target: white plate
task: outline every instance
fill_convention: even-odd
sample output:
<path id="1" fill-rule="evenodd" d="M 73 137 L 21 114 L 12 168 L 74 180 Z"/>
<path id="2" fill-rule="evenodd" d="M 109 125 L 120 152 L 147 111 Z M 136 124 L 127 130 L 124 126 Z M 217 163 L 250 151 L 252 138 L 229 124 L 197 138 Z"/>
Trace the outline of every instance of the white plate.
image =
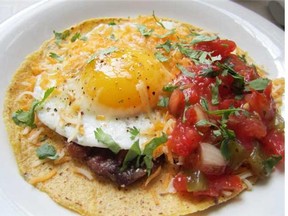
<path id="1" fill-rule="evenodd" d="M 0 25 L 0 72 L 1 76 L 0 85 L 0 112 L 3 113 L 3 97 L 13 73 L 28 54 L 37 49 L 43 41 L 52 37 L 52 30 L 60 31 L 83 20 L 95 17 L 120 16 L 124 17 L 141 15 L 151 15 L 154 9 L 157 16 L 161 16 L 173 18 L 191 23 L 212 32 L 217 32 L 222 37 L 232 39 L 252 56 L 259 65 L 263 65 L 268 72 L 270 77 L 284 76 L 284 32 L 274 25 L 256 14 L 229 1 L 206 2 L 200 1 L 108 1 L 58 1 L 50 1 L 46 0 L 23 11 Z M 0 207 L 1 215 L 58 215 L 65 216 L 74 214 L 56 204 L 45 194 L 26 183 L 19 174 L 12 151 L 9 144 L 2 120 L 0 126 L 1 143 L 0 148 L 1 165 L 0 170 Z M 205 212 L 200 215 L 246 215 L 268 215 L 284 215 L 284 174 L 276 171 L 270 179 L 255 186 L 252 192 L 246 192 L 227 204 L 222 205 Z"/>

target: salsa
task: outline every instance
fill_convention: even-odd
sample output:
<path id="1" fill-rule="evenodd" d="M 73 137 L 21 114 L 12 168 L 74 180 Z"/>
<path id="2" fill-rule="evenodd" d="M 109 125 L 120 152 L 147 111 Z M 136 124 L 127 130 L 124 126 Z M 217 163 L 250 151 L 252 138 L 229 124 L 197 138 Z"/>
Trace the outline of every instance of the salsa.
<path id="1" fill-rule="evenodd" d="M 240 167 L 247 169 L 258 178 L 262 178 L 270 174 L 274 166 L 283 161 L 284 155 L 284 130 L 279 125 L 279 118 L 274 101 L 271 95 L 272 83 L 269 79 L 260 77 L 255 66 L 247 63 L 245 57 L 233 54 L 237 44 L 229 40 L 217 39 L 209 41 L 203 41 L 193 44 L 191 49 L 208 52 L 211 54 L 207 59 L 220 56 L 219 60 L 208 63 L 192 63 L 185 68 L 185 73 L 180 74 L 176 81 L 168 85 L 173 86 L 173 90 L 169 96 L 168 111 L 176 118 L 176 125 L 170 135 L 167 143 L 168 149 L 172 152 L 174 160 L 181 161 L 178 174 L 173 178 L 173 185 L 177 192 L 189 192 L 196 196 L 219 197 L 223 192 L 241 190 L 243 185 L 239 175 Z"/>

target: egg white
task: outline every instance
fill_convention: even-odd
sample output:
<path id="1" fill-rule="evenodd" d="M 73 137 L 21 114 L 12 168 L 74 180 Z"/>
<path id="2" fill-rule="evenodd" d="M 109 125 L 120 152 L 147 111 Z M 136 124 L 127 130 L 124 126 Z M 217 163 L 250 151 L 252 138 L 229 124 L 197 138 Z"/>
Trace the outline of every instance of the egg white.
<path id="1" fill-rule="evenodd" d="M 106 148 L 105 144 L 101 143 L 95 138 L 94 131 L 98 128 L 102 128 L 103 131 L 111 136 L 119 145 L 123 149 L 129 149 L 135 141 L 131 139 L 131 135 L 128 129 L 135 127 L 140 130 L 139 141 L 141 147 L 154 137 L 159 135 L 162 131 L 157 131 L 153 134 L 147 135 L 142 133 L 147 131 L 153 127 L 156 121 L 164 122 L 163 114 L 158 111 L 153 110 L 150 114 L 142 113 L 135 116 L 127 114 L 128 117 L 116 117 L 110 114 L 114 111 L 108 107 L 94 106 L 91 103 L 83 94 L 80 83 L 79 78 L 75 77 L 67 80 L 59 86 L 56 85 L 58 81 L 51 79 L 48 87 L 56 87 L 58 93 L 49 97 L 37 112 L 38 119 L 44 124 L 57 133 L 71 141 L 84 146 L 97 147 L 101 147 Z M 96 27 L 85 35 L 89 39 L 93 39 L 93 34 L 104 34 L 109 28 L 113 28 L 117 38 L 117 30 L 124 30 L 126 27 L 137 28 L 138 25 L 131 23 L 112 26 L 105 24 L 101 24 Z M 34 96 L 37 100 L 42 98 L 46 89 L 41 88 L 41 84 L 42 75 L 39 74 L 34 89 Z M 96 69 L 108 73 L 112 70 L 119 67 L 119 63 L 115 59 L 111 61 L 111 65 L 96 64 Z M 133 39 L 139 44 L 145 45 L 145 38 L 140 36 L 133 35 Z M 52 71 L 63 70 L 62 64 L 55 64 L 55 68 L 51 68 L 46 72 Z M 176 24 L 172 22 L 164 21 L 166 29 L 172 29 Z M 71 107 L 71 103 L 79 107 L 76 113 Z M 101 120 L 96 117 L 100 115 L 105 117 Z M 81 51 L 81 55 L 85 56 L 88 54 Z M 124 70 L 123 76 L 129 76 Z M 71 101 L 71 95 L 73 95 L 73 101 Z M 99 56 L 100 61 L 103 57 Z"/>

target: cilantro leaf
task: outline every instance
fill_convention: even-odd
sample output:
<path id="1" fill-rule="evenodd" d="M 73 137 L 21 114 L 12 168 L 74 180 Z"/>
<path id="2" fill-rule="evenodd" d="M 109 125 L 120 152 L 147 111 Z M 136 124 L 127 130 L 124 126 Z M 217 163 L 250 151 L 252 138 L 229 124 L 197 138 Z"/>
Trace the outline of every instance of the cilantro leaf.
<path id="1" fill-rule="evenodd" d="M 282 160 L 282 156 L 278 155 L 273 155 L 271 156 L 265 160 L 263 161 L 264 171 L 266 175 L 269 175 L 272 171 L 275 166 Z"/>
<path id="2" fill-rule="evenodd" d="M 151 35 L 154 30 L 155 29 L 148 29 L 145 25 L 139 24 L 137 26 L 138 31 L 142 34 L 140 35 L 147 37 Z"/>
<path id="3" fill-rule="evenodd" d="M 50 52 L 49 57 L 50 57 L 56 60 L 61 63 L 65 60 L 64 59 L 62 56 L 60 56 L 57 54 L 53 52 Z"/>
<path id="4" fill-rule="evenodd" d="M 157 49 L 162 48 L 163 48 L 167 53 L 171 51 L 173 47 L 170 40 L 167 40 L 165 43 L 157 45 L 156 47 Z"/>
<path id="5" fill-rule="evenodd" d="M 28 126 L 32 128 L 35 128 L 36 126 L 34 122 L 35 120 L 35 115 L 34 115 L 36 107 L 38 106 L 38 101 L 35 100 L 32 104 L 32 105 L 29 111 L 18 110 L 12 115 L 12 119 L 16 125 L 24 126 Z"/>
<path id="6" fill-rule="evenodd" d="M 113 46 L 106 49 L 103 49 L 93 54 L 87 61 L 87 63 L 89 63 L 95 59 L 97 57 L 95 56 L 103 55 L 107 55 L 112 53 L 118 51 L 118 48 Z"/>
<path id="7" fill-rule="evenodd" d="M 70 31 L 68 30 L 63 31 L 65 32 L 59 32 L 53 31 L 55 38 L 55 42 L 59 47 L 60 45 L 60 43 L 68 37 L 70 36 Z"/>
<path id="8" fill-rule="evenodd" d="M 139 144 L 139 139 L 135 141 L 128 151 L 125 157 L 121 168 L 120 171 L 125 171 L 123 170 L 127 169 L 128 163 L 136 158 L 141 156 L 141 150 Z M 139 163 L 137 167 L 137 163 L 136 166 L 137 168 L 139 165 Z"/>
<path id="9" fill-rule="evenodd" d="M 115 21 L 112 21 L 107 24 L 111 26 L 112 26 L 116 25 Z"/>
<path id="10" fill-rule="evenodd" d="M 44 159 L 48 158 L 52 160 L 54 160 L 58 158 L 60 156 L 57 153 L 57 152 L 54 146 L 47 143 L 44 144 L 37 148 L 36 153 L 39 159 Z"/>
<path id="11" fill-rule="evenodd" d="M 229 73 L 234 79 L 233 83 L 232 84 L 232 89 L 235 94 L 238 95 L 242 94 L 242 93 L 244 89 L 245 84 L 244 77 L 239 74 L 229 65 L 224 63 L 225 64 L 222 64 L 218 62 L 217 65 L 219 67 L 223 70 L 222 73 L 222 74 Z"/>
<path id="12" fill-rule="evenodd" d="M 200 100 L 200 104 L 204 109 L 206 111 L 210 110 L 209 109 L 207 100 L 205 98 L 201 97 Z"/>
<path id="13" fill-rule="evenodd" d="M 175 34 L 176 30 L 174 29 L 172 29 L 168 31 L 164 34 L 163 35 L 155 34 L 155 36 L 161 39 L 162 39 L 169 36 L 173 34 Z"/>
<path id="14" fill-rule="evenodd" d="M 153 157 L 153 152 L 157 147 L 166 142 L 167 142 L 168 138 L 166 134 L 164 133 L 163 132 L 161 137 L 159 137 L 153 138 L 145 147 L 143 151 L 144 158 L 144 162 L 146 166 L 146 169 L 149 177 L 151 170 L 153 166 L 153 161 L 152 163 Z"/>
<path id="15" fill-rule="evenodd" d="M 198 50 L 193 50 L 190 46 L 189 44 L 185 44 L 177 43 L 176 46 L 182 54 L 189 58 L 196 64 L 210 64 L 215 61 L 221 60 L 221 56 L 211 56 L 211 53 L 209 52 Z"/>
<path id="16" fill-rule="evenodd" d="M 100 50 L 98 54 L 101 55 L 105 55 L 110 54 L 114 52 L 118 51 L 118 48 L 113 46 L 106 49 L 102 49 L 101 52 Z"/>
<path id="17" fill-rule="evenodd" d="M 267 87 L 270 82 L 270 80 L 266 78 L 259 78 L 254 80 L 253 80 L 247 83 L 246 84 L 244 92 L 245 91 L 250 91 L 251 89 L 251 88 L 257 91 L 262 91 Z"/>
<path id="18" fill-rule="evenodd" d="M 158 102 L 157 105 L 157 106 L 162 107 L 168 107 L 169 102 L 169 98 L 167 97 L 161 97 Z"/>
<path id="19" fill-rule="evenodd" d="M 76 40 L 81 38 L 81 36 L 80 32 L 78 32 L 74 34 L 71 39 L 71 42 L 75 42 Z"/>
<path id="20" fill-rule="evenodd" d="M 219 72 L 214 70 L 213 69 L 212 67 L 208 67 L 206 68 L 201 70 L 201 73 L 198 75 L 205 77 L 215 77 L 219 75 Z"/>
<path id="21" fill-rule="evenodd" d="M 200 34 L 200 35 L 198 34 L 197 36 L 192 39 L 191 44 L 193 44 L 205 41 L 211 41 L 217 39 L 217 36 L 213 35 L 213 36 L 204 35 Z"/>
<path id="22" fill-rule="evenodd" d="M 189 77 L 194 78 L 195 76 L 196 75 L 192 72 L 188 71 L 185 67 L 178 63 L 176 64 L 177 67 L 182 73 L 184 75 L 187 77 Z"/>
<path id="23" fill-rule="evenodd" d="M 121 148 L 113 139 L 110 135 L 106 133 L 100 128 L 96 128 L 96 130 L 94 132 L 95 137 L 98 141 L 102 143 L 110 149 L 113 153 L 117 154 L 121 149 Z"/>
<path id="24" fill-rule="evenodd" d="M 211 102 L 214 106 L 215 105 L 219 104 L 219 87 L 222 82 L 217 76 L 216 78 L 216 83 L 211 85 L 211 90 L 212 98 Z"/>
<path id="25" fill-rule="evenodd" d="M 153 14 L 152 15 L 157 24 L 159 24 L 162 28 L 166 29 L 162 22 L 161 22 L 156 18 L 154 10 L 153 9 Z"/>
<path id="26" fill-rule="evenodd" d="M 43 99 L 41 101 L 35 100 L 33 102 L 30 108 L 30 110 L 26 111 L 24 111 L 21 109 L 12 114 L 12 119 L 16 125 L 24 126 L 28 126 L 32 128 L 36 127 L 35 122 L 34 124 L 35 118 L 35 114 L 36 108 L 43 104 L 44 102 L 54 90 L 54 87 L 50 88 L 45 91 Z"/>
<path id="27" fill-rule="evenodd" d="M 162 90 L 166 92 L 172 92 L 176 89 L 180 87 L 179 86 L 170 84 L 166 84 L 168 85 L 163 86 Z"/>
<path id="28" fill-rule="evenodd" d="M 154 55 L 160 62 L 164 62 L 168 61 L 168 58 L 163 55 L 163 54 L 159 52 L 155 52 Z"/>
<path id="29" fill-rule="evenodd" d="M 134 126 L 133 127 L 133 128 L 128 127 L 128 132 L 131 134 L 130 139 L 133 140 L 140 134 L 140 130 Z"/>

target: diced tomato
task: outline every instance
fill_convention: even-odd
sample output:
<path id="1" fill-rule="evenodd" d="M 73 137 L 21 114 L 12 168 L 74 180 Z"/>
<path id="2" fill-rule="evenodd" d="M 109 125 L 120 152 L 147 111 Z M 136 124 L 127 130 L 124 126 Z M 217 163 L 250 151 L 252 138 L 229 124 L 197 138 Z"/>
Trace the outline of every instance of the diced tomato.
<path id="1" fill-rule="evenodd" d="M 199 196 L 205 196 L 218 197 L 220 194 L 221 196 L 221 191 L 225 190 L 234 191 L 238 191 L 242 189 L 243 187 L 241 180 L 238 176 L 232 175 L 225 175 L 218 177 L 214 176 L 210 176 L 208 179 L 208 184 L 209 186 L 207 190 L 203 191 L 194 192 L 194 195 Z"/>
<path id="2" fill-rule="evenodd" d="M 189 107 L 185 112 L 184 114 L 186 119 L 187 120 L 185 120 L 188 124 L 193 125 L 197 122 L 198 119 L 196 109 L 195 111 L 194 107 Z"/>
<path id="3" fill-rule="evenodd" d="M 285 149 L 284 144 L 285 146 L 284 136 L 284 132 L 275 130 L 270 130 L 267 135 L 262 139 L 263 149 L 267 155 L 281 155 L 282 157 L 282 161 L 284 161 L 284 153 Z"/>
<path id="4" fill-rule="evenodd" d="M 259 76 L 257 73 L 256 69 L 252 66 L 247 65 L 247 63 L 243 62 L 237 55 L 231 54 L 227 57 L 226 62 L 226 63 L 230 64 L 235 71 L 241 75 L 244 76 L 245 81 L 250 81 L 255 79 L 259 77 Z"/>
<path id="5" fill-rule="evenodd" d="M 177 89 L 175 90 L 174 90 L 170 97 L 168 107 L 169 112 L 176 117 L 178 117 L 183 113 L 185 106 L 185 97 L 182 91 L 181 91 Z"/>
<path id="6" fill-rule="evenodd" d="M 243 114 L 239 114 L 241 115 L 230 115 L 229 118 L 228 123 L 228 127 L 234 131 L 236 135 L 238 140 L 241 141 L 242 145 L 247 149 L 251 149 L 253 146 L 253 140 L 256 139 L 260 139 L 266 136 L 267 132 L 267 128 L 265 124 L 258 118 L 256 116 L 252 116 L 252 115 L 248 117 Z"/>
<path id="7" fill-rule="evenodd" d="M 167 144 L 169 149 L 174 153 L 180 156 L 184 156 L 185 157 L 192 153 L 199 145 L 200 140 L 201 142 L 202 137 L 197 131 L 194 127 L 190 127 L 185 124 L 183 124 L 181 120 L 176 123 L 176 126 L 173 131 L 170 138 L 169 139 Z"/>
<path id="8" fill-rule="evenodd" d="M 228 109 L 232 107 L 230 106 L 237 108 L 241 106 L 243 102 L 244 101 L 232 99 L 226 99 L 222 101 L 221 101 L 218 106 L 218 109 Z"/>
<path id="9" fill-rule="evenodd" d="M 188 98 L 189 103 L 192 104 L 198 103 L 200 99 L 200 95 L 198 93 L 197 89 L 194 87 L 190 87 L 192 88 L 188 88 L 183 91 L 184 95 L 185 93 L 186 98 Z"/>
<path id="10" fill-rule="evenodd" d="M 265 93 L 261 93 L 256 91 L 253 91 L 252 93 L 245 96 L 245 100 L 248 102 L 250 111 L 254 111 L 258 113 L 261 117 L 263 120 L 268 121 L 272 120 L 274 118 L 276 111 L 275 104 L 273 100 L 270 96 L 268 98 L 267 95 Z"/>
<path id="11" fill-rule="evenodd" d="M 251 137 L 260 139 L 261 138 L 265 137 L 267 132 L 267 128 L 261 120 L 255 116 L 252 115 L 248 116 L 243 115 L 245 114 L 241 114 L 239 115 L 230 115 L 228 123 L 228 127 L 235 131 L 236 135 L 240 137 Z"/>
<path id="12" fill-rule="evenodd" d="M 178 173 L 174 178 L 173 182 L 173 186 L 177 192 L 186 192 L 187 190 L 187 179 L 185 175 L 181 173 Z"/>
<path id="13" fill-rule="evenodd" d="M 199 50 L 210 52 L 212 52 L 212 56 L 216 56 L 220 55 L 223 57 L 221 58 L 226 58 L 229 54 L 235 50 L 236 46 L 235 42 L 229 40 L 225 40 L 215 39 L 217 40 L 199 42 L 194 45 L 194 49 Z"/>

